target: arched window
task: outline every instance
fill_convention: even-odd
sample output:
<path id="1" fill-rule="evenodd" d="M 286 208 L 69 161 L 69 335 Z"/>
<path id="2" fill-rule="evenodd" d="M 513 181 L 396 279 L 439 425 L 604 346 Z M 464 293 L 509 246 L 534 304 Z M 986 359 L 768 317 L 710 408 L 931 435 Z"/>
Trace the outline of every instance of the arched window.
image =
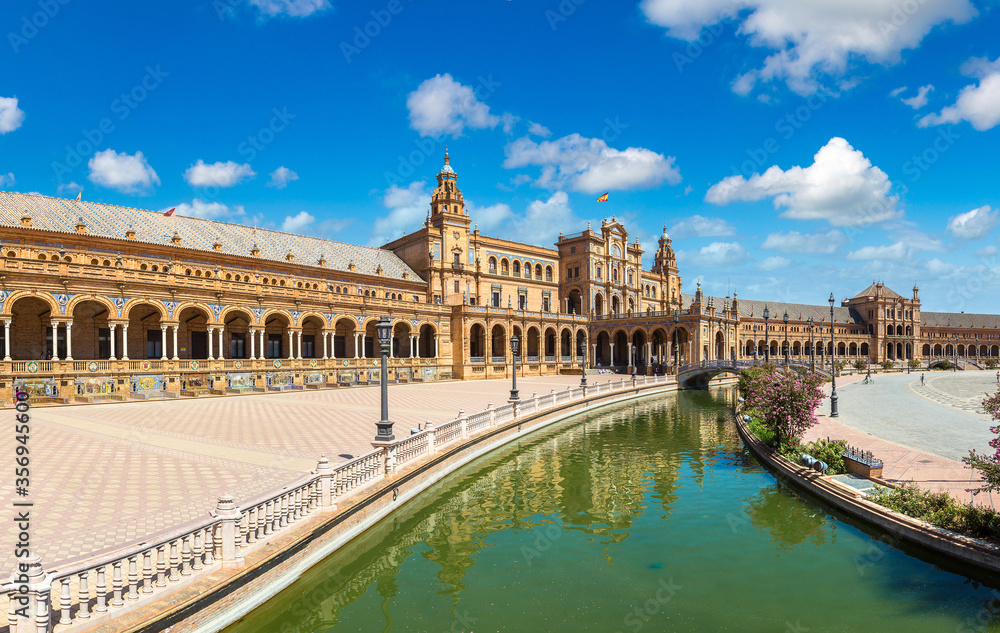
<path id="1" fill-rule="evenodd" d="M 516 276 L 520 276 L 520 262 L 519 262 L 515 260 L 513 263 L 513 274 Z"/>
<path id="2" fill-rule="evenodd" d="M 551 266 L 546 266 L 545 271 L 545 280 L 548 281 L 552 281 L 552 277 L 553 271 Z"/>
<path id="3" fill-rule="evenodd" d="M 504 258 L 500 261 L 501 273 L 503 275 L 509 275 L 509 264 L 508 260 Z"/>
<path id="4" fill-rule="evenodd" d="M 535 267 L 535 277 L 538 281 L 542 279 L 542 268 L 540 264 L 536 264 Z"/>
<path id="5" fill-rule="evenodd" d="M 495 274 L 497 271 L 497 260 L 491 256 L 488 261 L 489 272 Z"/>

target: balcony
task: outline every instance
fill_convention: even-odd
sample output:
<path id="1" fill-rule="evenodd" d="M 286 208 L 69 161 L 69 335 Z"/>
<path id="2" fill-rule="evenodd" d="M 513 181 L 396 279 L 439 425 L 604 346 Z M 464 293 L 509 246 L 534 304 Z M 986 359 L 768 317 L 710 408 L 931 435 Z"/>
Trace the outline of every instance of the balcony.
<path id="1" fill-rule="evenodd" d="M 450 267 L 454 270 L 459 271 L 464 271 L 466 265 L 460 262 L 452 262 Z"/>

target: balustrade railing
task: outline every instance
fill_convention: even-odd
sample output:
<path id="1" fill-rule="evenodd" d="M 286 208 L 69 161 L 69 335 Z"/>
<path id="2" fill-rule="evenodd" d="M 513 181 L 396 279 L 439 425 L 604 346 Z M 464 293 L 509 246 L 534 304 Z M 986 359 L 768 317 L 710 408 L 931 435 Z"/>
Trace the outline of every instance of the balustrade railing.
<path id="1" fill-rule="evenodd" d="M 204 575 L 222 567 L 239 567 L 246 554 L 270 541 L 269 536 L 286 529 L 316 512 L 333 510 L 338 502 L 379 481 L 397 468 L 439 451 L 442 447 L 532 413 L 626 387 L 625 379 L 618 382 L 568 388 L 497 407 L 490 404 L 487 409 L 436 425 L 333 467 L 324 456 L 313 473 L 278 490 L 246 500 L 239 506 L 229 494 L 219 497 L 214 513 L 202 520 L 149 537 L 144 541 L 103 556 L 72 560 L 54 569 L 44 569 L 38 556 L 20 560 L 29 583 L 27 619 L 15 613 L 13 605 L 23 605 L 19 592 L 22 582 L 4 584 L 11 608 L 9 615 L 10 633 L 41 633 L 93 626 L 95 620 L 123 613 L 135 604 L 146 603 L 196 576 Z M 667 376 L 636 378 L 636 385 L 667 383 Z"/>

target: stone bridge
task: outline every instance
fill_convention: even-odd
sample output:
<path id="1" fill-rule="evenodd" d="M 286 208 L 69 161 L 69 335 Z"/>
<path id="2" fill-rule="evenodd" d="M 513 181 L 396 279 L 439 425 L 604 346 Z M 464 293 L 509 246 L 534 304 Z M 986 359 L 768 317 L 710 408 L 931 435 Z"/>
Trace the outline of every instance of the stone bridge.
<path id="1" fill-rule="evenodd" d="M 763 363 L 750 360 L 707 360 L 680 366 L 677 378 L 678 384 L 683 388 L 704 388 L 712 378 L 720 374 L 728 373 L 735 375 L 744 369 Z M 789 360 L 785 362 L 778 362 L 772 363 L 778 367 L 790 367 L 800 369 L 809 370 L 811 365 L 809 361 Z M 830 373 L 816 366 L 815 371 L 822 374 Z"/>

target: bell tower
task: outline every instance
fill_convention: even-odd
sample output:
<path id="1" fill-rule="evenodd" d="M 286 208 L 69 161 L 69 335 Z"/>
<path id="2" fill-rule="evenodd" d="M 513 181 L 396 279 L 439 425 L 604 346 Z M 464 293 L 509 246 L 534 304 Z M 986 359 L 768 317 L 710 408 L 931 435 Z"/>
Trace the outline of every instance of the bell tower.
<path id="1" fill-rule="evenodd" d="M 461 192 L 457 186 L 457 174 L 451 166 L 447 148 L 443 166 L 437 176 L 438 185 L 432 196 L 431 202 L 430 225 L 436 228 L 452 225 L 462 226 L 467 230 L 470 223 L 470 219 L 464 209 L 464 200 Z"/>
<path id="2" fill-rule="evenodd" d="M 662 234 L 658 241 L 658 248 L 654 258 L 654 264 L 652 270 L 654 273 L 666 275 L 672 273 L 677 274 L 676 258 L 671 246 L 671 241 L 664 226 Z"/>

